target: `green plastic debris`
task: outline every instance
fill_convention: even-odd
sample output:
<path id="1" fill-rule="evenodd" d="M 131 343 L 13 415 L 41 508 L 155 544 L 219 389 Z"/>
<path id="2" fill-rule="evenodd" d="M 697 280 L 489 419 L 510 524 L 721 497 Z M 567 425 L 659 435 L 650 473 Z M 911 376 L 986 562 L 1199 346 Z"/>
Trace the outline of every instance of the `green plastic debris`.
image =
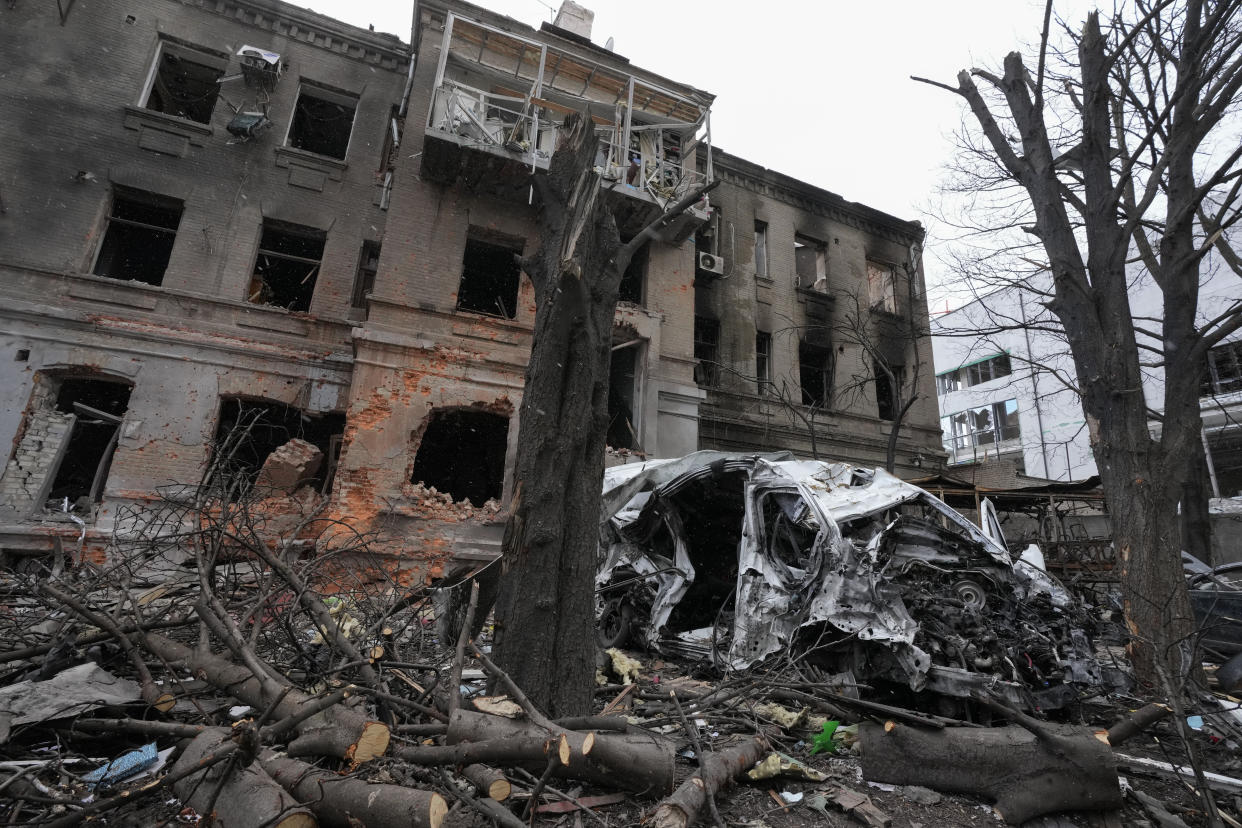
<path id="1" fill-rule="evenodd" d="M 835 753 L 837 749 L 837 745 L 833 738 L 834 733 L 840 725 L 839 721 L 833 720 L 829 720 L 823 724 L 822 731 L 814 736 L 812 742 L 811 755 L 822 752 L 827 753 Z"/>

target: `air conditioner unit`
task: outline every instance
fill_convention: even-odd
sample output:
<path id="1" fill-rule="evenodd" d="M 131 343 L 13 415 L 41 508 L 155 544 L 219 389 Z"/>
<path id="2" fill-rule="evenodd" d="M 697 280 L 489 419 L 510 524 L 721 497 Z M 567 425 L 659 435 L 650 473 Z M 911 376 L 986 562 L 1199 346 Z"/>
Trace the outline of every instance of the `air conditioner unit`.
<path id="1" fill-rule="evenodd" d="M 238 51 L 242 72 L 247 87 L 257 87 L 268 92 L 273 91 L 282 72 L 283 68 L 280 54 L 244 44 Z"/>
<path id="2" fill-rule="evenodd" d="M 715 254 L 702 252 L 698 252 L 698 258 L 697 269 L 701 271 L 721 275 L 723 274 L 724 264 L 723 258 Z"/>

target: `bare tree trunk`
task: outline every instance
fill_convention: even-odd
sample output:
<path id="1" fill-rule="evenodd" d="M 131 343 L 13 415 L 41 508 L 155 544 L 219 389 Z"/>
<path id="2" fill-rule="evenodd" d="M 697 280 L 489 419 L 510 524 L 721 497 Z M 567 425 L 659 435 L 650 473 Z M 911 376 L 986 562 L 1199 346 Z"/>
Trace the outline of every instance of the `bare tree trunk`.
<path id="1" fill-rule="evenodd" d="M 537 304 L 533 343 L 521 408 L 514 502 L 505 535 L 503 571 L 496 613 L 496 660 L 539 708 L 554 717 L 589 713 L 594 666 L 593 589 L 606 426 L 611 335 L 621 273 L 614 258 L 621 244 L 612 216 L 603 204 L 598 175 L 591 169 L 597 142 L 587 120 L 571 118 L 545 178 L 541 176 L 540 251 L 523 265 L 534 284 Z"/>
<path id="2" fill-rule="evenodd" d="M 533 178 L 540 195 L 540 250 L 522 263 L 534 286 L 537 305 L 532 347 L 521 408 L 514 500 L 505 533 L 503 566 L 496 610 L 496 661 L 538 708 L 555 718 L 590 713 L 594 655 L 594 581 L 606 433 L 612 333 L 620 280 L 634 253 L 653 238 L 662 226 L 697 202 L 709 186 L 684 197 L 623 246 L 593 165 L 597 142 L 589 117 L 569 116 L 547 174 Z"/>

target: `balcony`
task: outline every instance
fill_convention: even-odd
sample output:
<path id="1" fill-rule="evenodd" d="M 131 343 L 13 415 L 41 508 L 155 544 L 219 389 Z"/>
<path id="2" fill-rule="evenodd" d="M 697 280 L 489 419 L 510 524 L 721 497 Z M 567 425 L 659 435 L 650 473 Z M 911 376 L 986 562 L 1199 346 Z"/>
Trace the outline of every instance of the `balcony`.
<path id="1" fill-rule="evenodd" d="M 601 142 L 595 165 L 605 183 L 622 234 L 640 229 L 671 202 L 708 180 L 696 167 L 699 144 L 708 145 L 706 137 L 710 97 L 691 89 L 676 93 L 623 70 L 624 59 L 592 46 L 538 42 L 453 14 L 448 15 L 425 136 L 420 174 L 426 179 L 442 183 L 462 181 L 470 191 L 526 200 L 529 176 L 548 167 L 564 117 L 571 112 L 589 112 Z M 684 239 L 707 215 L 694 209 L 674 234 Z"/>

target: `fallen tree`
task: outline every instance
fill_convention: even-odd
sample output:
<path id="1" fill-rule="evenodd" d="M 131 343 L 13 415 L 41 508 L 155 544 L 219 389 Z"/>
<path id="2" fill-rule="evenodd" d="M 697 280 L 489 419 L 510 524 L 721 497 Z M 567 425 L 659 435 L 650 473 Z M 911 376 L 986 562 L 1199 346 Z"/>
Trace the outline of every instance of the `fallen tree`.
<path id="1" fill-rule="evenodd" d="M 1028 723 L 1021 727 L 925 729 L 889 721 L 882 724 L 867 721 L 860 725 L 863 778 L 873 781 L 926 787 L 941 791 L 980 795 L 993 800 L 1004 820 L 1017 825 L 1046 813 L 1071 810 L 1113 810 L 1123 806 L 1115 761 L 1110 747 L 1087 728 Z"/>

